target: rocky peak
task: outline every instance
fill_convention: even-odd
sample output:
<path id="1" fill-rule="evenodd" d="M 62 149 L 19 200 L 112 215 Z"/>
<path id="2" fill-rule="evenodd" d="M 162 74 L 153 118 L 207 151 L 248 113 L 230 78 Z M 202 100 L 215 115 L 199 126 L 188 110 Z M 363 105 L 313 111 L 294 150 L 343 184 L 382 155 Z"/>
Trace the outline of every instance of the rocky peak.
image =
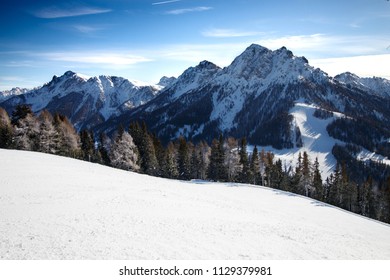
<path id="1" fill-rule="evenodd" d="M 177 79 L 177 78 L 172 76 L 172 77 L 163 76 L 160 80 L 158 84 L 157 85 L 164 87 L 166 87 L 172 85 Z"/>

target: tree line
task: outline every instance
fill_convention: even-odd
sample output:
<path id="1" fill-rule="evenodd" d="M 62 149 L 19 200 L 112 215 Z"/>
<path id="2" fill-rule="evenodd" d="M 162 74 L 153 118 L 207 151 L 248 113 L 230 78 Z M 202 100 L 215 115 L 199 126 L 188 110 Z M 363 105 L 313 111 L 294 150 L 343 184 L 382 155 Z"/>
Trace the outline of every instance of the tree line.
<path id="1" fill-rule="evenodd" d="M 71 157 L 122 169 L 165 178 L 185 180 L 193 179 L 254 184 L 282 190 L 313 198 L 371 218 L 390 223 L 390 177 L 379 181 L 369 176 L 364 180 L 354 181 L 350 175 L 345 161 L 339 162 L 333 174 L 328 178 L 322 178 L 318 159 L 310 159 L 306 151 L 300 154 L 294 167 L 284 163 L 270 152 L 260 151 L 255 147 L 249 154 L 246 140 L 220 136 L 212 140 L 211 145 L 203 140 L 195 144 L 181 137 L 163 146 L 157 135 L 149 132 L 145 123 L 132 122 L 127 129 L 121 126 L 111 138 L 102 132 L 97 136 L 91 131 L 83 130 L 78 133 L 68 119 L 64 116 L 43 111 L 36 117 L 29 106 L 18 105 L 10 117 L 4 109 L 0 108 L 0 148 L 8 148 L 35 151 Z"/>

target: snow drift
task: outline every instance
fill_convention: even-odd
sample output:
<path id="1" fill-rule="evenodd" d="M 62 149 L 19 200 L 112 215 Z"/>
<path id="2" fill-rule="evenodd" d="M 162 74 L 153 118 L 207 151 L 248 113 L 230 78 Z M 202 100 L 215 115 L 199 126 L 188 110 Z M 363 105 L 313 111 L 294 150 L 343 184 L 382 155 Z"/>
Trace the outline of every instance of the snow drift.
<path id="1" fill-rule="evenodd" d="M 368 219 L 310 199 L 284 192 L 249 185 L 195 181 L 186 182 L 163 179 L 123 171 L 81 161 L 38 153 L 6 150 L 0 150 L 0 259 L 246 259 L 390 259 L 390 226 L 373 220 Z"/>

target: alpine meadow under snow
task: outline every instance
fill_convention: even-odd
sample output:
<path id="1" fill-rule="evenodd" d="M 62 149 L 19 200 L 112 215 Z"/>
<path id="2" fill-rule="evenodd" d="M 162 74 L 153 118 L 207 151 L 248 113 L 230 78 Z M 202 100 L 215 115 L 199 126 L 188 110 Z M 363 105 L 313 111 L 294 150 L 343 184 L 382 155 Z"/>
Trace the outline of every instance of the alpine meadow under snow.
<path id="1" fill-rule="evenodd" d="M 0 150 L 0 225 L 0 258 L 5 259 L 390 259 L 390 226 L 298 195 L 263 187 L 229 183 L 213 183 L 202 181 L 185 182 L 158 178 L 120 170 L 63 157 L 31 152 L 8 150 Z"/>

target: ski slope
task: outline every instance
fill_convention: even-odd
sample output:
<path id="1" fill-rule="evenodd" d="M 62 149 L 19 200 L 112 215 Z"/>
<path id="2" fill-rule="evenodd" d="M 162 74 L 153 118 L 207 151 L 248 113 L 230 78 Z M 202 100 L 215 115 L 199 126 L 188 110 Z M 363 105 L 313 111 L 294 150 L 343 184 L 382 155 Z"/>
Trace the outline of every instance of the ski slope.
<path id="1" fill-rule="evenodd" d="M 288 193 L 250 185 L 214 183 L 200 181 L 186 182 L 151 177 L 66 158 L 37 153 L 7 150 L 0 150 L 0 259 L 175 259 L 280 259 L 390 259 L 390 226 L 379 222 L 355 215 L 313 200 Z"/>

